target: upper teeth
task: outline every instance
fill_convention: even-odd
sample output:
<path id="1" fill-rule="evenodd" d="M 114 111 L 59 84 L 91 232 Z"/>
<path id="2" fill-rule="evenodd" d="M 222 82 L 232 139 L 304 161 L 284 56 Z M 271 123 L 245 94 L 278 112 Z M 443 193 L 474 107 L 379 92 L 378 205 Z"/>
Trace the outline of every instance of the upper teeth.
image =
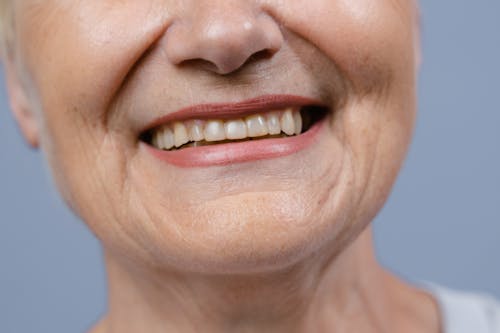
<path id="1" fill-rule="evenodd" d="M 194 142 L 205 141 L 209 142 L 244 139 L 248 137 L 259 137 L 269 135 L 277 135 L 283 133 L 290 136 L 300 134 L 302 130 L 302 117 L 298 108 L 290 108 L 280 111 L 274 111 L 263 114 L 256 114 L 248 116 L 244 118 L 223 120 L 191 120 L 164 125 L 154 130 L 152 134 L 152 145 L 159 149 L 170 149 L 179 147 L 190 142 Z"/>

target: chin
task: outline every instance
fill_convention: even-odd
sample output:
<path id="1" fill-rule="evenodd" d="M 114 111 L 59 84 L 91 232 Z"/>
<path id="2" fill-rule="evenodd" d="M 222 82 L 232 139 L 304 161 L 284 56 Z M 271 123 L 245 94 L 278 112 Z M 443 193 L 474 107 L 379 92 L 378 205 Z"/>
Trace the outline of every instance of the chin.
<path id="1" fill-rule="evenodd" d="M 135 241 L 143 248 L 141 252 L 146 258 L 138 258 L 137 264 L 150 263 L 156 268 L 175 271 L 195 272 L 205 274 L 255 274 L 289 269 L 322 248 L 335 244 L 335 238 L 346 231 L 346 215 L 341 213 L 345 208 L 346 196 L 338 199 L 333 193 L 326 196 L 332 200 L 318 204 L 325 195 L 301 191 L 277 192 L 248 192 L 223 197 L 197 205 L 191 206 L 187 204 L 181 209 L 173 211 L 159 205 L 143 210 L 151 212 L 138 218 L 128 228 L 134 228 Z M 133 249 L 120 248 L 119 252 L 140 253 Z"/>

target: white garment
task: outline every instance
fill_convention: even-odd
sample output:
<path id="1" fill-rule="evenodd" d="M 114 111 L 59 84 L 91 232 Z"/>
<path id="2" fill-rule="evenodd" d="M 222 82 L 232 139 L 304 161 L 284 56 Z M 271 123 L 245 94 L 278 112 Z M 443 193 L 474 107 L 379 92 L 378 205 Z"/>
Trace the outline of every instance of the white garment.
<path id="1" fill-rule="evenodd" d="M 468 292 L 455 291 L 439 286 L 426 284 L 426 289 L 429 290 L 436 299 L 440 308 L 443 322 L 444 333 L 500 333 L 500 302 L 492 297 L 484 294 Z"/>

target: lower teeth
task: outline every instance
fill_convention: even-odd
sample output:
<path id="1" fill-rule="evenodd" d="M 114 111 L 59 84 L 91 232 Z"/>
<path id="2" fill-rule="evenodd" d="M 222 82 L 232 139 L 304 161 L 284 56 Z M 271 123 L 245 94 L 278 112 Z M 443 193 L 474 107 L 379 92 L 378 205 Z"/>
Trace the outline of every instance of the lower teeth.
<path id="1" fill-rule="evenodd" d="M 239 140 L 227 140 L 210 142 L 206 141 L 205 140 L 201 141 L 190 142 L 181 146 L 177 148 L 173 147 L 175 148 L 168 149 L 169 151 L 173 150 L 177 150 L 190 147 L 197 147 L 213 145 L 219 144 L 230 143 L 259 140 L 264 139 L 277 138 L 281 138 L 290 137 L 290 136 L 284 133 L 280 133 L 282 134 L 272 135 L 268 135 L 260 137 L 251 138 L 251 137 Z"/>

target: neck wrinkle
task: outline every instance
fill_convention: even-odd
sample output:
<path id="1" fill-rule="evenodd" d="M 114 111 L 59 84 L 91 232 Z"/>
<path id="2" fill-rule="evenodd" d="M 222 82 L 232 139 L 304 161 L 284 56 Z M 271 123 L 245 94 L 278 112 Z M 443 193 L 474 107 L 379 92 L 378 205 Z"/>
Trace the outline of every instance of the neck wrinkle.
<path id="1" fill-rule="evenodd" d="M 386 290 L 384 286 L 383 271 L 375 260 L 371 236 L 371 228 L 367 229 L 339 255 L 327 254 L 316 254 L 291 268 L 278 272 L 246 276 L 242 275 L 234 276 L 227 275 L 211 276 L 173 272 L 141 271 L 128 268 L 106 251 L 109 291 L 109 310 L 100 327 L 108 327 L 99 331 L 111 333 L 146 332 L 152 333 L 169 331 L 182 333 L 199 332 L 274 332 L 335 332 L 339 329 L 354 329 L 353 324 L 377 327 L 376 319 L 369 324 L 351 320 L 353 315 L 367 319 L 380 317 L 385 307 L 382 300 L 386 299 L 383 294 Z"/>

